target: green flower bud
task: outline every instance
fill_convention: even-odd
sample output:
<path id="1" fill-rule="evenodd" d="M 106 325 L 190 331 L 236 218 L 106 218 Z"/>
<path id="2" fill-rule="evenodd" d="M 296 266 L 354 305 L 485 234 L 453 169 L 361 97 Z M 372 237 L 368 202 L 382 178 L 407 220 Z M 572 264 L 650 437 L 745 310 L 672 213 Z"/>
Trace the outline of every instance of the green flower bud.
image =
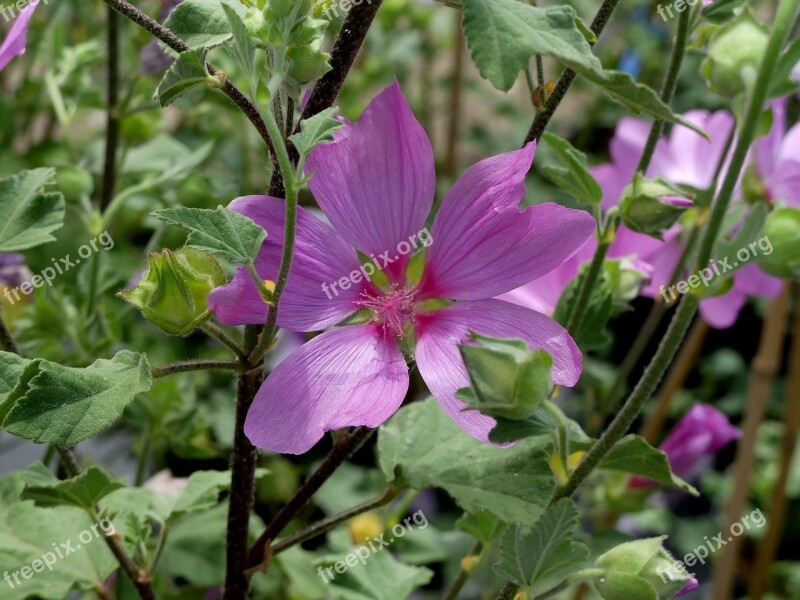
<path id="1" fill-rule="evenodd" d="M 56 167 L 56 186 L 58 190 L 62 192 L 67 202 L 74 203 L 78 202 L 82 197 L 90 195 L 94 188 L 94 181 L 91 173 L 81 168 L 69 165 Z"/>
<path id="2" fill-rule="evenodd" d="M 767 272 L 778 277 L 791 278 L 800 277 L 800 209 L 790 208 L 781 208 L 770 214 L 760 233 L 759 247 L 762 239 L 769 243 L 770 252 L 763 251 L 759 254 L 757 259 L 761 267 Z"/>
<path id="3" fill-rule="evenodd" d="M 206 301 L 211 290 L 225 283 L 225 276 L 219 264 L 212 255 L 192 248 L 184 248 L 174 252 L 166 248 L 162 253 L 150 253 L 149 258 L 149 268 L 135 288 L 119 292 L 120 297 L 139 308 L 146 319 L 170 335 L 187 335 L 202 324 L 211 315 Z"/>
<path id="4" fill-rule="evenodd" d="M 745 7 L 741 13 L 715 33 L 708 46 L 708 57 L 702 65 L 702 71 L 708 81 L 710 89 L 726 98 L 732 98 L 747 90 L 755 80 L 761 60 L 765 52 L 769 36 L 769 29 L 755 19 L 749 9 Z"/>
<path id="5" fill-rule="evenodd" d="M 317 48 L 318 44 L 314 44 L 309 46 L 295 46 L 287 48 L 287 57 L 290 63 L 289 76 L 299 84 L 304 85 L 321 77 L 331 69 L 328 61 L 330 56 Z"/>
<path id="6" fill-rule="evenodd" d="M 618 545 L 599 557 L 596 562 L 596 567 L 605 571 L 602 575 L 596 576 L 593 581 L 594 586 L 604 600 L 665 600 L 673 596 L 693 581 L 692 575 L 686 571 L 683 565 L 672 557 L 662 544 L 666 536 L 628 542 Z"/>
<path id="7" fill-rule="evenodd" d="M 620 206 L 620 210 L 624 224 L 634 231 L 646 234 L 663 241 L 662 231 L 673 226 L 685 211 L 692 206 L 692 201 L 686 198 L 687 193 L 673 186 L 662 179 L 648 179 L 638 173 L 634 177 L 634 181 L 623 190 Z"/>
<path id="8" fill-rule="evenodd" d="M 459 347 L 472 387 L 459 390 L 456 396 L 470 405 L 464 410 L 478 410 L 487 415 L 515 420 L 525 419 L 533 414 L 543 400 L 547 398 L 553 386 L 550 376 L 552 357 L 543 350 L 532 351 L 524 341 L 489 338 L 473 334 L 472 339 L 478 341 L 479 345 L 463 344 Z"/>

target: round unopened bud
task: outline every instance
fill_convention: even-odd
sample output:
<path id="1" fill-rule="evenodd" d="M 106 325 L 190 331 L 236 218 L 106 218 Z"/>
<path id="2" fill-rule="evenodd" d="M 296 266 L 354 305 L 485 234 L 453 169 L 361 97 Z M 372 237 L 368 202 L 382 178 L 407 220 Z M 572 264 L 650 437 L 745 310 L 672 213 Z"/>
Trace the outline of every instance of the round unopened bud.
<path id="1" fill-rule="evenodd" d="M 761 267 L 767 272 L 778 277 L 793 278 L 800 277 L 800 209 L 790 208 L 782 208 L 773 212 L 768 218 L 761 231 L 761 238 L 757 241 L 761 250 L 757 259 Z"/>
<path id="2" fill-rule="evenodd" d="M 210 315 L 210 310 L 207 305 L 208 296 L 213 289 L 225 283 L 225 276 L 219 264 L 212 255 L 192 248 L 184 248 L 174 252 L 168 249 L 160 253 L 150 253 L 149 258 L 149 268 L 134 289 L 119 292 L 119 296 L 139 308 L 146 319 L 167 333 L 173 335 L 187 335 L 202 324 Z"/>
<path id="3" fill-rule="evenodd" d="M 348 530 L 352 543 L 357 544 L 363 544 L 366 540 L 370 540 L 379 536 L 383 531 L 383 523 L 377 513 L 371 511 L 357 516 L 352 519 L 348 525 Z"/>

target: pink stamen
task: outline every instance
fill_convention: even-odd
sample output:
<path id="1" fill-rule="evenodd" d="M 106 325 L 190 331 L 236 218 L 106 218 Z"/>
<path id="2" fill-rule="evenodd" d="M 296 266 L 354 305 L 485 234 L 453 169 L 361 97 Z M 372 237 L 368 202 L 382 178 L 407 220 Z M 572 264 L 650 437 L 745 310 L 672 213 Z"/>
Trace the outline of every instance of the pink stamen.
<path id="1" fill-rule="evenodd" d="M 367 292 L 363 292 L 360 299 L 355 303 L 361 307 L 373 311 L 372 321 L 382 325 L 384 333 L 391 333 L 399 337 L 405 337 L 405 326 L 412 322 L 415 312 L 415 298 L 418 290 L 414 289 L 400 288 L 396 283 L 389 292 L 381 296 L 376 297 Z"/>

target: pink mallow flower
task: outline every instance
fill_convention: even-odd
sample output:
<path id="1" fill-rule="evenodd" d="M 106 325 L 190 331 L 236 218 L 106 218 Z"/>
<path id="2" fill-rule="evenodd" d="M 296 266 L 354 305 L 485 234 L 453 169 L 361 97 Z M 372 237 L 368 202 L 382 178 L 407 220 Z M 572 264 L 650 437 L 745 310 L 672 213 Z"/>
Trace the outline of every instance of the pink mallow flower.
<path id="1" fill-rule="evenodd" d="M 4 69 L 12 59 L 25 53 L 29 23 L 32 16 L 39 3 L 39 0 L 32 0 L 29 4 L 20 10 L 8 34 L 0 46 L 0 70 Z"/>
<path id="2" fill-rule="evenodd" d="M 567 331 L 545 315 L 494 298 L 558 267 L 581 247 L 594 231 L 594 220 L 588 213 L 549 202 L 519 210 L 525 191 L 524 181 L 535 154 L 535 144 L 484 160 L 468 169 L 446 195 L 431 227 L 422 276 L 409 276 L 409 256 L 396 257 L 395 248 L 423 232 L 435 195 L 434 157 L 430 142 L 395 82 L 372 101 L 358 122 L 345 124 L 330 143 L 317 147 L 308 158 L 309 187 L 330 224 L 299 209 L 296 252 L 277 320 L 281 328 L 305 332 L 326 330 L 288 357 L 271 373 L 257 394 L 244 426 L 253 445 L 276 452 L 299 454 L 311 449 L 326 431 L 355 426 L 378 427 L 400 407 L 409 387 L 409 374 L 404 353 L 412 353 L 422 377 L 444 410 L 469 434 L 485 442 L 496 421 L 475 411 L 461 412 L 466 405 L 455 397 L 455 391 L 470 384 L 457 347 L 472 331 L 488 336 L 524 339 L 531 348 L 544 349 L 553 355 L 552 379 L 559 385 L 574 386 L 582 370 L 582 355 Z M 255 264 L 260 277 L 276 279 L 283 243 L 285 201 L 263 195 L 236 199 L 229 207 L 263 225 L 269 235 Z M 239 269 L 231 283 L 213 291 L 208 303 L 219 319 L 230 325 L 264 323 L 267 309 L 246 269 Z M 360 278 L 362 263 L 356 251 L 392 262 L 383 269 L 387 283 L 381 287 L 374 278 Z M 322 284 L 345 278 L 352 282 L 326 293 Z M 335 326 L 356 313 L 363 317 L 359 324 Z"/>
<path id="3" fill-rule="evenodd" d="M 682 116 L 709 133 L 710 142 L 684 126 L 675 126 L 670 136 L 659 140 L 647 173 L 647 177 L 663 177 L 671 182 L 702 190 L 711 188 L 716 168 L 726 149 L 729 135 L 734 125 L 733 117 L 725 111 L 710 112 L 695 109 Z M 678 224 L 663 233 L 663 242 L 649 236 L 634 232 L 622 225 L 608 253 L 608 258 L 634 257 L 642 265 L 649 265 L 650 283 L 642 289 L 642 296 L 656 298 L 669 283 L 682 252 L 681 229 Z M 623 190 L 631 181 L 648 136 L 650 126 L 644 122 L 627 116 L 619 122 L 610 144 L 611 162 L 593 167 L 591 171 L 603 190 L 602 208 L 606 210 L 618 204 Z M 753 262 L 733 272 L 733 286 L 724 294 L 706 298 L 700 302 L 700 314 L 713 328 L 722 329 L 733 326 L 749 295 L 774 299 L 780 292 L 782 285 L 780 280 L 765 273 Z M 508 294 L 503 299 L 552 314 L 565 286 L 578 274 L 581 265 L 592 259 L 597 243 L 593 238 L 572 259 L 544 277 Z M 785 168 L 786 155 L 780 154 Z M 664 293 L 670 300 L 670 293 L 665 289 Z"/>
<path id="4" fill-rule="evenodd" d="M 781 202 L 796 208 L 800 208 L 800 124 L 796 124 L 787 131 L 786 113 L 788 102 L 788 97 L 771 102 L 772 114 L 772 126 L 768 134 L 754 143 L 753 166 L 763 185 L 766 199 L 772 202 Z"/>
<path id="5" fill-rule="evenodd" d="M 678 422 L 659 447 L 667 456 L 673 471 L 678 476 L 688 480 L 696 479 L 702 470 L 704 459 L 713 455 L 741 435 L 740 430 L 732 425 L 725 414 L 708 404 L 695 404 Z M 650 480 L 635 476 L 631 482 L 632 487 L 643 487 L 651 484 Z"/>

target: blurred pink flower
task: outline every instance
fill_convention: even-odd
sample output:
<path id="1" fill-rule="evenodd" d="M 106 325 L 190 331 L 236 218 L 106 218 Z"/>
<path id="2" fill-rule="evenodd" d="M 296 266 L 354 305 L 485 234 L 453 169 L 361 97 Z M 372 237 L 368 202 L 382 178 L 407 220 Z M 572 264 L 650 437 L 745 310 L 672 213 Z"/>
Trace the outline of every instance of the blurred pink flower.
<path id="1" fill-rule="evenodd" d="M 10 30 L 0 46 L 0 70 L 4 69 L 12 59 L 25 53 L 29 23 L 32 16 L 39 3 L 39 0 L 32 0 L 29 4 L 20 10 Z"/>

